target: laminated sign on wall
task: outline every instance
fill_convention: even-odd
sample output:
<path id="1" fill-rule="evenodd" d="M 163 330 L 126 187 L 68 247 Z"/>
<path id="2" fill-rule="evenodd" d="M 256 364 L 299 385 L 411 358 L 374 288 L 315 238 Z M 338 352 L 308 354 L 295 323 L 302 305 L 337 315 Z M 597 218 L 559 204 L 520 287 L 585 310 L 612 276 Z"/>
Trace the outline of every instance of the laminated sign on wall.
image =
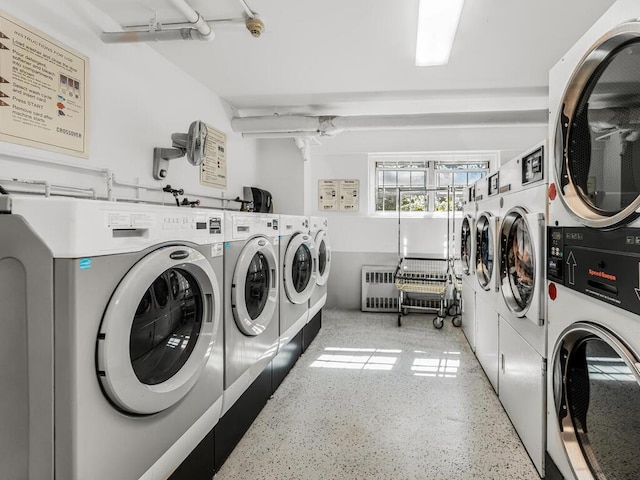
<path id="1" fill-rule="evenodd" d="M 226 160 L 226 134 L 206 124 L 207 132 L 205 151 L 205 157 L 200 167 L 200 184 L 221 189 L 226 189 L 227 185 Z"/>
<path id="2" fill-rule="evenodd" d="M 82 157 L 88 157 L 88 123 L 87 119 L 88 97 L 88 73 L 89 59 L 38 30 L 0 11 L 0 140 Z"/>
<path id="3" fill-rule="evenodd" d="M 359 180 L 319 180 L 318 190 L 319 194 L 319 210 L 324 211 L 359 211 Z"/>

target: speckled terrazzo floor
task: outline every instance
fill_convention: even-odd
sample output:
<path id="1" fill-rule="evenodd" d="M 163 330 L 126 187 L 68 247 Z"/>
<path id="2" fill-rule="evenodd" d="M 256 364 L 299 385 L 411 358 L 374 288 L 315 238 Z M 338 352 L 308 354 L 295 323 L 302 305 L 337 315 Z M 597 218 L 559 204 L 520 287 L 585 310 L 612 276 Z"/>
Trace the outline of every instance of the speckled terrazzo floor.
<path id="1" fill-rule="evenodd" d="M 461 330 L 453 328 L 448 320 L 440 332 L 432 327 L 430 315 L 412 314 L 404 318 L 403 327 L 397 328 L 395 315 L 327 310 L 323 314 L 323 327 L 315 341 L 303 355 L 215 477 L 216 480 L 361 479 L 517 479 L 534 480 L 539 478 L 504 411 L 469 347 Z"/>

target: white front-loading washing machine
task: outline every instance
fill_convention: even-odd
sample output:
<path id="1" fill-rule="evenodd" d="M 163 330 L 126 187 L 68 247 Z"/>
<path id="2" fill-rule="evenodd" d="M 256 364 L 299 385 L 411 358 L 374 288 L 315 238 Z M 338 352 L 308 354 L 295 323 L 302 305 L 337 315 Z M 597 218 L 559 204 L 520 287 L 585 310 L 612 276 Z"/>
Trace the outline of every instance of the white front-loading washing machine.
<path id="1" fill-rule="evenodd" d="M 499 224 L 499 171 L 476 183 L 476 195 L 477 207 L 475 247 L 476 309 L 476 355 L 494 390 L 498 392 L 498 316 L 497 309 L 500 301 L 499 284 L 498 228 Z"/>
<path id="2" fill-rule="evenodd" d="M 546 306 L 545 246 L 546 242 L 547 186 L 546 143 L 542 142 L 500 167 L 501 200 L 499 239 L 499 274 L 501 285 L 500 290 L 503 301 L 498 303 L 499 323 L 499 397 L 539 474 L 544 478 L 544 466 L 546 438 Z"/>
<path id="3" fill-rule="evenodd" d="M 472 350 L 475 351 L 476 345 L 476 318 L 475 314 L 476 300 L 475 253 L 475 248 L 477 204 L 475 198 L 475 184 L 468 187 L 465 192 L 465 198 L 463 204 L 463 216 L 461 224 L 460 242 L 459 249 L 462 279 L 462 294 L 461 327 Z"/>
<path id="4" fill-rule="evenodd" d="M 277 215 L 237 212 L 226 212 L 224 268 L 225 313 L 224 317 L 225 361 L 225 384 L 223 414 L 227 412 L 265 369 L 277 352 L 279 325 L 278 317 L 279 285 L 278 257 L 279 235 L 279 219 Z"/>
<path id="5" fill-rule="evenodd" d="M 223 383 L 223 363 L 221 311 L 222 245 L 218 230 L 223 214 L 189 209 L 62 198 L 2 196 L 0 222 L 0 316 L 4 330 L 0 351 L 4 394 L 0 397 L 2 476 L 6 478 L 53 479 L 166 479 L 210 432 L 221 415 Z"/>
<path id="6" fill-rule="evenodd" d="M 321 328 L 321 311 L 327 301 L 328 281 L 331 269 L 332 256 L 328 232 L 328 219 L 324 217 L 317 217 L 311 216 L 309 219 L 309 234 L 313 238 L 318 260 L 317 266 L 316 285 L 309 300 L 309 318 L 307 326 L 305 326 L 303 336 L 303 352 L 313 340 Z"/>
<path id="7" fill-rule="evenodd" d="M 640 356 L 640 217 L 640 100 L 640 21 L 640 5 L 637 1 L 621 0 L 616 2 L 550 71 L 550 123 L 552 182 L 549 188 L 549 225 L 547 238 L 548 318 L 548 406 L 547 427 L 548 473 L 550 464 L 566 479 L 590 479 L 637 478 L 640 464 L 635 446 L 640 439 Z"/>
<path id="8" fill-rule="evenodd" d="M 316 286 L 318 257 L 314 240 L 309 233 L 309 218 L 304 216 L 280 215 L 280 270 L 281 274 L 280 289 L 280 317 L 279 348 L 284 347 L 307 324 L 309 313 L 309 301 Z"/>

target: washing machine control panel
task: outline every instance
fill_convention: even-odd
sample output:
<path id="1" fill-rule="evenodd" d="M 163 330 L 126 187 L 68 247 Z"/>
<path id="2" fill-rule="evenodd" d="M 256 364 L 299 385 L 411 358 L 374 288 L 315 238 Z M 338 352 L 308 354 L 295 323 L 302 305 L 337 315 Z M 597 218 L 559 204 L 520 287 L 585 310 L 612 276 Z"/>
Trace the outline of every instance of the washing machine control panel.
<path id="1" fill-rule="evenodd" d="M 603 231 L 582 227 L 547 227 L 547 278 L 552 281 L 601 301 L 640 315 L 640 229 L 624 228 L 608 231 Z"/>
<path id="2" fill-rule="evenodd" d="M 544 179 L 544 148 L 542 145 L 540 148 L 522 158 L 521 166 L 522 170 L 522 185 L 527 185 Z"/>

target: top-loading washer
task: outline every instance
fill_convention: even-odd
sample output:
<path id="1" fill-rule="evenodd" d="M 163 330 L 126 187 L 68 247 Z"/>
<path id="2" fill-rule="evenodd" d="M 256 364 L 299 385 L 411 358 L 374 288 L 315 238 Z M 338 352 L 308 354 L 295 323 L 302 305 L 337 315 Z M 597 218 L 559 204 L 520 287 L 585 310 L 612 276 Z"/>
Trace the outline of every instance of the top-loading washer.
<path id="1" fill-rule="evenodd" d="M 279 219 L 277 215 L 236 212 L 226 212 L 224 271 L 225 313 L 224 317 L 225 359 L 224 395 L 223 414 L 227 412 L 268 365 L 277 352 L 279 325 L 278 317 L 279 285 L 278 258 L 279 232 Z"/>
<path id="2" fill-rule="evenodd" d="M 315 217 L 311 216 L 309 220 L 309 235 L 313 238 L 318 260 L 316 281 L 316 285 L 309 300 L 309 320 L 312 320 L 325 304 L 327 297 L 327 284 L 331 268 L 331 249 L 328 234 L 328 219 L 323 217 Z"/>
<path id="3" fill-rule="evenodd" d="M 476 295 L 476 355 L 488 378 L 494 390 L 498 392 L 498 301 L 502 301 L 499 291 L 499 258 L 498 254 L 499 196 L 499 172 L 495 172 L 486 178 L 479 180 L 476 184 L 476 193 L 477 209 L 475 247 Z"/>
<path id="4" fill-rule="evenodd" d="M 475 351 L 476 345 L 476 324 L 475 311 L 476 301 L 475 297 L 476 293 L 475 264 L 475 239 L 476 233 L 475 229 L 477 209 L 477 204 L 475 198 L 475 183 L 466 189 L 463 205 L 463 216 L 461 224 L 459 249 L 462 279 L 462 312 L 461 316 L 462 322 L 461 326 L 472 350 Z"/>
<path id="5" fill-rule="evenodd" d="M 309 233 L 309 218 L 304 216 L 280 215 L 280 270 L 281 274 L 280 289 L 280 315 L 279 348 L 283 348 L 304 326 L 308 322 L 309 308 L 309 300 L 316 286 L 317 269 L 318 259 L 315 242 Z"/>
<path id="6" fill-rule="evenodd" d="M 547 447 L 551 462 L 566 479 L 636 478 L 640 467 L 635 446 L 640 439 L 640 376 L 638 372 L 640 345 L 640 219 L 640 120 L 640 21 L 640 5 L 635 1 L 621 0 L 616 2 L 550 71 L 550 123 L 552 182 L 549 188 L 549 224 L 547 241 L 548 315 L 548 388 Z"/>
<path id="7" fill-rule="evenodd" d="M 544 465 L 546 438 L 546 296 L 545 253 L 547 197 L 546 141 L 503 165 L 500 170 L 501 200 L 499 239 L 499 273 L 502 302 L 498 302 L 499 324 L 499 397 L 539 474 L 544 477 Z"/>
<path id="8" fill-rule="evenodd" d="M 208 434 L 221 415 L 223 375 L 221 303 L 222 245 L 217 243 L 223 214 L 189 209 L 62 198 L 1 196 L 0 235 L 0 315 L 4 330 L 0 347 L 2 377 L 6 387 L 0 401 L 3 476 L 7 478 L 54 479 L 166 478 Z"/>

